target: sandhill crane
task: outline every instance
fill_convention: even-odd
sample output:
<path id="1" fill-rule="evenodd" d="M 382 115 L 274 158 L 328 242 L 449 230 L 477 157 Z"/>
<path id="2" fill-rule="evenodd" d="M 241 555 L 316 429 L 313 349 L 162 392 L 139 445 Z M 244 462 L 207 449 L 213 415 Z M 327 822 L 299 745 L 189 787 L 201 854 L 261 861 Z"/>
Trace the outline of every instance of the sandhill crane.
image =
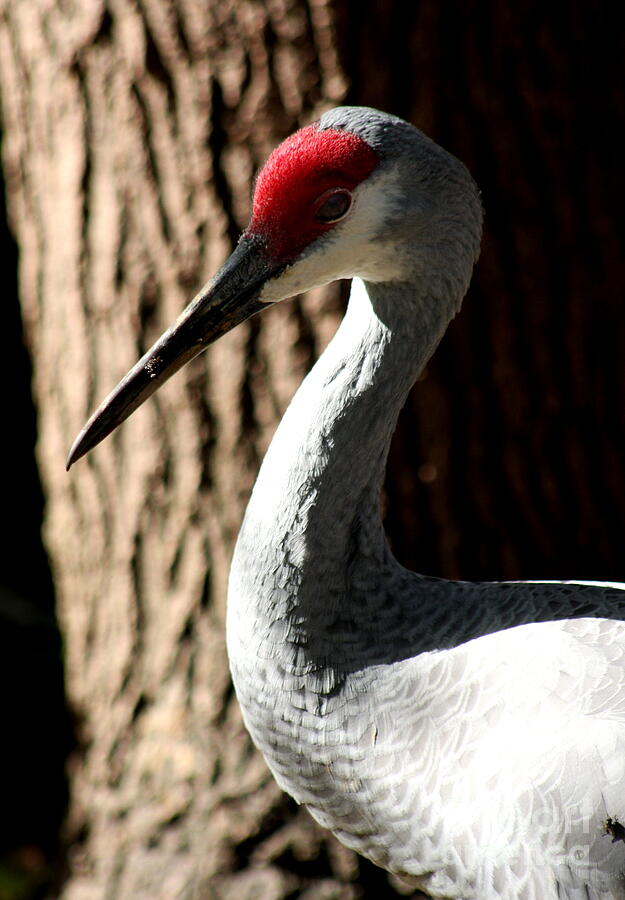
<path id="1" fill-rule="evenodd" d="M 379 494 L 389 443 L 401 405 L 463 300 L 479 250 L 482 214 L 478 191 L 465 166 L 405 121 L 372 109 L 342 106 L 290 137 L 271 154 L 256 183 L 251 221 L 229 260 L 93 415 L 70 451 L 69 466 L 100 441 L 189 359 L 242 320 L 295 294 L 338 278 L 354 278 L 347 312 L 332 342 L 302 384 L 282 420 L 258 476 L 234 552 L 228 596 L 227 639 L 232 674 L 246 725 L 280 785 L 346 844 L 435 897 L 520 900 L 625 897 L 625 843 L 608 839 L 605 823 L 625 820 L 625 592 L 619 586 L 561 583 L 457 583 L 405 571 L 391 555 L 380 520 Z"/>

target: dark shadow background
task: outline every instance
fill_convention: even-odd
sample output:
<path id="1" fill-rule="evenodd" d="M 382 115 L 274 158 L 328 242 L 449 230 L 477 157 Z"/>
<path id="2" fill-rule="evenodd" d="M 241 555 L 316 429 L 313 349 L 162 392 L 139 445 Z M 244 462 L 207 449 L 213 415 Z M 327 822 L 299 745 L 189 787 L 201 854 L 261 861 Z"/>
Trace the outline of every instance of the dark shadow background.
<path id="1" fill-rule="evenodd" d="M 70 744 L 69 720 L 64 705 L 61 643 L 54 614 L 54 596 L 52 579 L 40 536 L 43 502 L 34 455 L 36 424 L 30 389 L 31 367 L 23 342 L 17 288 L 18 253 L 5 219 L 4 182 L 0 180 L 0 256 L 4 278 L 4 293 L 0 363 L 0 382 L 2 389 L 2 437 L 0 441 L 0 470 L 3 525 L 0 546 L 0 791 L 0 900 L 20 900 L 44 895 L 46 885 L 53 874 L 59 847 L 59 834 L 66 802 L 64 760 Z"/>
<path id="2" fill-rule="evenodd" d="M 530 0 L 508 4 L 470 0 L 423 0 L 415 3 L 343 1 L 337 7 L 342 64 L 353 80 L 348 101 L 384 108 L 411 120 L 467 164 L 481 189 L 486 214 L 482 254 L 466 301 L 400 419 L 389 463 L 387 527 L 396 553 L 406 565 L 429 574 L 466 579 L 560 578 L 625 581 L 623 534 L 625 519 L 625 367 L 621 361 L 625 337 L 625 174 L 623 137 L 625 133 L 625 11 L 607 0 L 552 4 Z"/>

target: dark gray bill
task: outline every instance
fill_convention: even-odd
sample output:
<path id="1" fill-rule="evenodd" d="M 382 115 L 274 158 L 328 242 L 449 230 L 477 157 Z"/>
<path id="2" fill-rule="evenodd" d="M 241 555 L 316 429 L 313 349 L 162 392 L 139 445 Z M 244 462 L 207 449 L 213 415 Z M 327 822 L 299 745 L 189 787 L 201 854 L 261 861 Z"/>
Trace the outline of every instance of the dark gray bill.
<path id="1" fill-rule="evenodd" d="M 186 308 L 176 322 L 153 346 L 122 380 L 90 418 L 76 439 L 68 456 L 67 469 L 107 436 L 177 371 L 214 341 L 243 321 L 270 305 L 259 301 L 258 297 L 265 281 L 279 273 L 280 268 L 271 266 L 267 259 L 262 240 L 253 235 L 244 235 L 228 260 L 214 277 Z"/>

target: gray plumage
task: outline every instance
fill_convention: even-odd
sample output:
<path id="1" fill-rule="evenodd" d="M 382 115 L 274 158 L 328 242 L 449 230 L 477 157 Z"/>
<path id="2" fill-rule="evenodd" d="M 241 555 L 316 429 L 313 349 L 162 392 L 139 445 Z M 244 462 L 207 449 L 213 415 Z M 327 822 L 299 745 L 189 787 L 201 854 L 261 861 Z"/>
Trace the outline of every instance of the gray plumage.
<path id="1" fill-rule="evenodd" d="M 348 845 L 438 897 L 489 898 L 624 897 L 625 844 L 611 842 L 600 827 L 608 812 L 625 820 L 625 625 L 616 619 L 625 617 L 625 594 L 618 589 L 562 584 L 469 584 L 435 580 L 405 570 L 392 558 L 380 522 L 379 495 L 389 442 L 404 398 L 461 302 L 477 252 L 481 217 L 478 194 L 464 167 L 408 124 L 368 110 L 338 109 L 320 120 L 323 127 L 343 123 L 383 151 L 385 167 L 373 177 L 397 171 L 391 210 L 376 240 L 411 270 L 401 282 L 356 283 L 345 318 L 333 342 L 300 388 L 276 433 L 246 513 L 233 562 L 228 602 L 228 647 L 234 681 L 247 726 L 280 785 Z"/>
<path id="2" fill-rule="evenodd" d="M 375 110 L 345 107 L 332 111 L 273 155 L 258 181 L 251 224 L 229 261 L 93 415 L 70 452 L 69 465 L 103 438 L 188 359 L 238 321 L 296 293 L 340 277 L 354 277 L 348 310 L 337 334 L 301 386 L 281 422 L 259 474 L 235 549 L 228 596 L 227 639 L 233 679 L 248 729 L 280 785 L 349 846 L 437 897 L 467 900 L 614 900 L 625 897 L 625 795 L 625 591 L 619 586 L 560 583 L 462 583 L 430 578 L 404 570 L 391 555 L 380 521 L 379 496 L 391 436 L 405 398 L 463 300 L 479 250 L 482 214 L 478 191 L 464 166 L 408 123 Z M 297 154 L 309 154 L 299 171 Z"/>

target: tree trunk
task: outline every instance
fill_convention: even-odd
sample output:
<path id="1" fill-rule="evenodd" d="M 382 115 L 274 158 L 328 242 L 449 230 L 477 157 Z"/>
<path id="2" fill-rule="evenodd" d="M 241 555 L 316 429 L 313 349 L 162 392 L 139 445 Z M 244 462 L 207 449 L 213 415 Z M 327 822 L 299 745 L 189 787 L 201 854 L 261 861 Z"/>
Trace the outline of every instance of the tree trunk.
<path id="1" fill-rule="evenodd" d="M 338 289 L 316 293 L 236 329 L 165 387 L 109 440 L 65 476 L 66 451 L 86 416 L 218 267 L 247 217 L 251 175 L 283 135 L 343 98 L 404 114 L 468 163 L 482 187 L 487 216 L 484 250 L 470 297 L 400 419 L 387 482 L 389 534 L 400 559 L 424 572 L 450 577 L 625 577 L 621 540 L 625 500 L 623 372 L 618 352 L 625 338 L 622 298 L 625 256 L 617 238 L 624 189 L 621 155 L 614 138 L 625 114 L 620 75 L 609 68 L 623 60 L 623 32 L 609 20 L 609 2 L 574 6 L 567 21 L 544 5 L 518 13 L 503 5 L 302 0 L 146 0 L 0 1 L 0 66 L 5 134 L 4 157 L 11 213 L 21 250 L 21 292 L 39 409 L 39 460 L 47 501 L 46 540 L 56 577 L 69 698 L 80 722 L 80 752 L 72 759 L 71 873 L 63 895 L 68 900 L 166 898 L 379 898 L 395 896 L 384 875 L 329 840 L 282 796 L 246 737 L 228 679 L 223 636 L 225 587 L 230 553 L 257 466 L 292 392 L 333 331 L 342 307 Z"/>
<path id="2" fill-rule="evenodd" d="M 91 409 L 177 314 L 222 261 L 247 218 L 252 175 L 278 141 L 315 112 L 340 100 L 345 88 L 334 50 L 332 18 L 326 0 L 283 2 L 131 2 L 29 3 L 6 1 L 0 30 L 6 172 L 12 218 L 21 248 L 21 291 L 39 409 L 39 462 L 47 498 L 45 536 L 56 577 L 59 616 L 65 640 L 67 691 L 79 724 L 80 751 L 72 761 L 71 868 L 65 898 L 284 897 L 309 886 L 316 896 L 354 897 L 355 859 L 332 842 L 287 803 L 248 740 L 229 681 L 224 642 L 224 600 L 229 557 L 256 470 L 276 424 L 297 384 L 330 335 L 339 314 L 338 290 L 321 292 L 238 329 L 191 366 L 90 458 L 65 475 L 67 448 Z"/>

